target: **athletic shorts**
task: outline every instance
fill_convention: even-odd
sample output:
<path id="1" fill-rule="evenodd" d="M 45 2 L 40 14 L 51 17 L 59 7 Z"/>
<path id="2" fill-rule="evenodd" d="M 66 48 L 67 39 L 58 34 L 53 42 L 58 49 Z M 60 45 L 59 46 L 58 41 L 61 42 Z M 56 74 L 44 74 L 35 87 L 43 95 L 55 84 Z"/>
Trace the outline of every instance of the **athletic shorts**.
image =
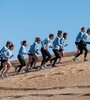
<path id="1" fill-rule="evenodd" d="M 79 42 L 75 42 L 75 45 L 79 45 Z"/>
<path id="2" fill-rule="evenodd" d="M 64 49 L 59 49 L 59 52 L 62 52 L 63 50 Z"/>

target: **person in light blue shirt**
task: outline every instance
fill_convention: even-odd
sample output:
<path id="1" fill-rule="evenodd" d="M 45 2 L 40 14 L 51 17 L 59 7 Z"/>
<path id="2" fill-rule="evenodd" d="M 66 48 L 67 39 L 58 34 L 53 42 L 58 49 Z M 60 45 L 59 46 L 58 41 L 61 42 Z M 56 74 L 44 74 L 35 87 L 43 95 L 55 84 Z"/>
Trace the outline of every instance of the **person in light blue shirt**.
<path id="1" fill-rule="evenodd" d="M 24 55 L 28 55 L 28 53 L 26 51 L 26 47 L 28 46 L 28 42 L 25 40 L 21 42 L 21 45 L 18 56 L 17 57 L 21 65 L 15 67 L 15 72 L 16 70 L 17 74 L 21 71 L 22 67 L 26 66 L 26 61 L 25 63 Z M 18 68 L 19 68 L 19 69 L 18 70 Z"/>
<path id="2" fill-rule="evenodd" d="M 46 38 L 42 41 L 41 42 L 41 48 L 48 49 L 49 45 L 50 47 L 50 42 L 51 42 L 50 38 Z"/>
<path id="3" fill-rule="evenodd" d="M 77 52 L 73 55 L 75 55 L 79 52 L 78 45 L 81 40 L 82 37 L 85 32 L 85 27 L 82 27 L 80 32 L 78 34 L 76 38 L 75 44 L 77 49 Z"/>
<path id="4" fill-rule="evenodd" d="M 8 49 L 12 44 L 12 42 L 8 41 L 7 40 L 6 44 L 7 45 L 0 50 L 0 56 L 1 62 L 0 71 L 3 67 L 3 65 L 4 61 L 2 59 L 5 51 L 9 50 Z"/>
<path id="5" fill-rule="evenodd" d="M 53 50 L 55 57 L 50 60 L 51 64 L 53 60 L 52 68 L 53 66 L 54 68 L 57 61 L 59 57 L 60 59 L 61 57 L 59 50 L 60 46 L 64 46 L 60 43 L 60 40 L 62 36 L 62 31 L 58 31 L 57 36 L 53 42 Z"/>
<path id="6" fill-rule="evenodd" d="M 29 54 L 26 52 L 26 46 L 24 45 L 22 45 L 19 51 L 19 55 L 23 55 L 22 56 Z"/>
<path id="7" fill-rule="evenodd" d="M 49 51 L 48 52 L 48 47 L 52 48 L 53 46 L 50 45 L 50 40 L 53 40 L 54 39 L 54 35 L 53 34 L 49 34 L 49 38 L 45 38 L 41 43 L 41 50 L 43 61 L 42 59 L 41 65 L 41 69 L 43 69 L 47 67 L 46 64 L 49 60 L 50 62 L 51 56 L 51 55 Z"/>
<path id="8" fill-rule="evenodd" d="M 63 46 L 60 42 L 61 37 L 57 36 L 53 42 L 53 47 L 54 45 L 53 49 L 59 50 L 60 47 Z"/>
<path id="9" fill-rule="evenodd" d="M 2 70 L 1 71 L 1 77 L 3 78 L 8 76 L 8 74 L 7 73 L 12 66 L 12 65 L 9 60 L 14 56 L 12 53 L 13 48 L 14 50 L 14 45 L 13 44 L 9 46 L 11 47 L 8 48 L 8 50 L 6 50 L 3 54 L 2 60 L 4 61 Z"/>
<path id="10" fill-rule="evenodd" d="M 61 55 L 60 59 L 59 60 L 58 64 L 62 64 L 61 61 L 61 59 L 64 55 L 64 50 L 66 46 L 67 46 L 69 45 L 65 43 L 65 42 L 67 38 L 68 33 L 67 35 L 66 31 L 64 34 L 63 32 L 63 36 L 60 40 L 60 43 L 61 45 L 59 49 L 59 51 Z"/>
<path id="11" fill-rule="evenodd" d="M 38 50 L 39 52 L 38 46 L 41 42 L 41 40 L 38 36 L 37 38 L 36 36 L 35 41 L 30 47 L 30 49 L 28 55 L 29 55 L 28 62 L 26 68 L 26 72 L 29 71 L 28 68 L 30 64 L 30 70 L 34 64 L 34 68 L 35 67 L 38 60 L 37 54 L 38 56 L 39 54 Z"/>
<path id="12" fill-rule="evenodd" d="M 88 35 L 90 35 L 90 28 L 88 28 L 87 31 L 87 33 L 83 34 L 83 35 L 80 42 L 79 43 L 78 47 L 79 47 L 80 52 L 78 53 L 77 54 L 73 60 L 76 61 L 76 58 L 80 56 L 83 52 L 84 51 L 85 51 L 84 56 L 84 61 L 88 61 L 87 60 L 86 58 L 88 53 L 87 44 L 88 43 L 90 44 L 90 42 L 88 42 L 87 42 L 88 38 Z"/>

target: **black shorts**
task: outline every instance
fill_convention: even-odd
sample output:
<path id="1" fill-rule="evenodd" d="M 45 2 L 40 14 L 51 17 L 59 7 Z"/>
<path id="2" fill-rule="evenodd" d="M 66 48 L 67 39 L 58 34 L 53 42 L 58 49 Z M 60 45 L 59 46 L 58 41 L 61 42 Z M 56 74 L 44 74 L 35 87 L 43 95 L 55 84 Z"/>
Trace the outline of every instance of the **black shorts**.
<path id="1" fill-rule="evenodd" d="M 64 49 L 59 49 L 59 52 L 62 52 L 63 50 Z"/>
<path id="2" fill-rule="evenodd" d="M 29 53 L 28 56 L 33 56 L 35 54 L 33 53 Z"/>
<path id="3" fill-rule="evenodd" d="M 8 61 L 9 60 L 1 60 L 3 64 L 4 63 Z"/>
<path id="4" fill-rule="evenodd" d="M 76 47 L 78 44 L 79 46 L 79 42 L 75 42 Z"/>

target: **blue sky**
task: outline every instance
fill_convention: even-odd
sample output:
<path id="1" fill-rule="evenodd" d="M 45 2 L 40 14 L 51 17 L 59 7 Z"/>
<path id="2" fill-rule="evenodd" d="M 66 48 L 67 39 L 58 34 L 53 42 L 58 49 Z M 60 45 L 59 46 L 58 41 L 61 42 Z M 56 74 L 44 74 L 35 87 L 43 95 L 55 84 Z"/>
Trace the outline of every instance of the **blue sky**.
<path id="1" fill-rule="evenodd" d="M 15 56 L 13 59 L 16 59 L 16 56 L 20 47 L 20 41 L 25 40 L 26 40 L 31 44 L 33 43 L 34 39 L 36 36 L 40 36 L 42 39 L 48 36 L 49 33 L 54 33 L 56 36 L 56 34 L 58 30 L 63 30 L 61 31 L 66 32 L 69 34 L 67 42 L 69 45 L 66 49 L 65 51 L 72 51 L 76 49 L 75 45 L 74 44 L 75 38 L 78 33 L 79 32 L 81 27 L 84 26 L 87 28 L 90 27 L 90 4 L 90 0 L 0 0 L 0 39 L 0 48 L 2 48 L 5 44 L 7 40 L 9 40 L 13 42 L 15 46 L 15 48 L 14 52 Z"/>

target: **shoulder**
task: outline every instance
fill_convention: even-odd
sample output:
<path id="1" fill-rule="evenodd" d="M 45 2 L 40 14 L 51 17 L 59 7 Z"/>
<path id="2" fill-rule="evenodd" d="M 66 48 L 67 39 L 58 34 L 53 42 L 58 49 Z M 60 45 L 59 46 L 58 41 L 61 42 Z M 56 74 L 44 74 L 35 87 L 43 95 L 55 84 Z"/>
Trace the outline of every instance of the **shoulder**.
<path id="1" fill-rule="evenodd" d="M 80 36 L 85 33 L 79 32 L 77 36 Z"/>
<path id="2" fill-rule="evenodd" d="M 25 49 L 25 46 L 21 46 L 22 49 Z"/>
<path id="3" fill-rule="evenodd" d="M 44 42 L 48 39 L 46 38 L 41 41 Z"/>
<path id="4" fill-rule="evenodd" d="M 34 42 L 33 45 L 36 46 L 37 44 L 37 42 Z"/>
<path id="5" fill-rule="evenodd" d="M 45 38 L 46 42 L 47 41 L 51 40 L 49 38 Z"/>
<path id="6" fill-rule="evenodd" d="M 54 40 L 58 39 L 58 36 L 57 38 L 56 36 Z"/>
<path id="7" fill-rule="evenodd" d="M 80 34 L 82 34 L 82 32 L 77 33 Z"/>
<path id="8" fill-rule="evenodd" d="M 8 50 L 8 48 L 7 47 L 3 47 L 3 50 Z"/>
<path id="9" fill-rule="evenodd" d="M 57 40 L 60 40 L 60 37 L 56 37 Z"/>
<path id="10" fill-rule="evenodd" d="M 10 53 L 11 52 L 10 49 L 8 49 L 4 51 L 6 52 L 4 53 Z"/>
<path id="11" fill-rule="evenodd" d="M 48 38 L 44 39 L 47 41 L 45 42 L 50 42 L 50 39 Z"/>
<path id="12" fill-rule="evenodd" d="M 59 39 L 62 40 L 64 40 L 64 38 Z"/>

